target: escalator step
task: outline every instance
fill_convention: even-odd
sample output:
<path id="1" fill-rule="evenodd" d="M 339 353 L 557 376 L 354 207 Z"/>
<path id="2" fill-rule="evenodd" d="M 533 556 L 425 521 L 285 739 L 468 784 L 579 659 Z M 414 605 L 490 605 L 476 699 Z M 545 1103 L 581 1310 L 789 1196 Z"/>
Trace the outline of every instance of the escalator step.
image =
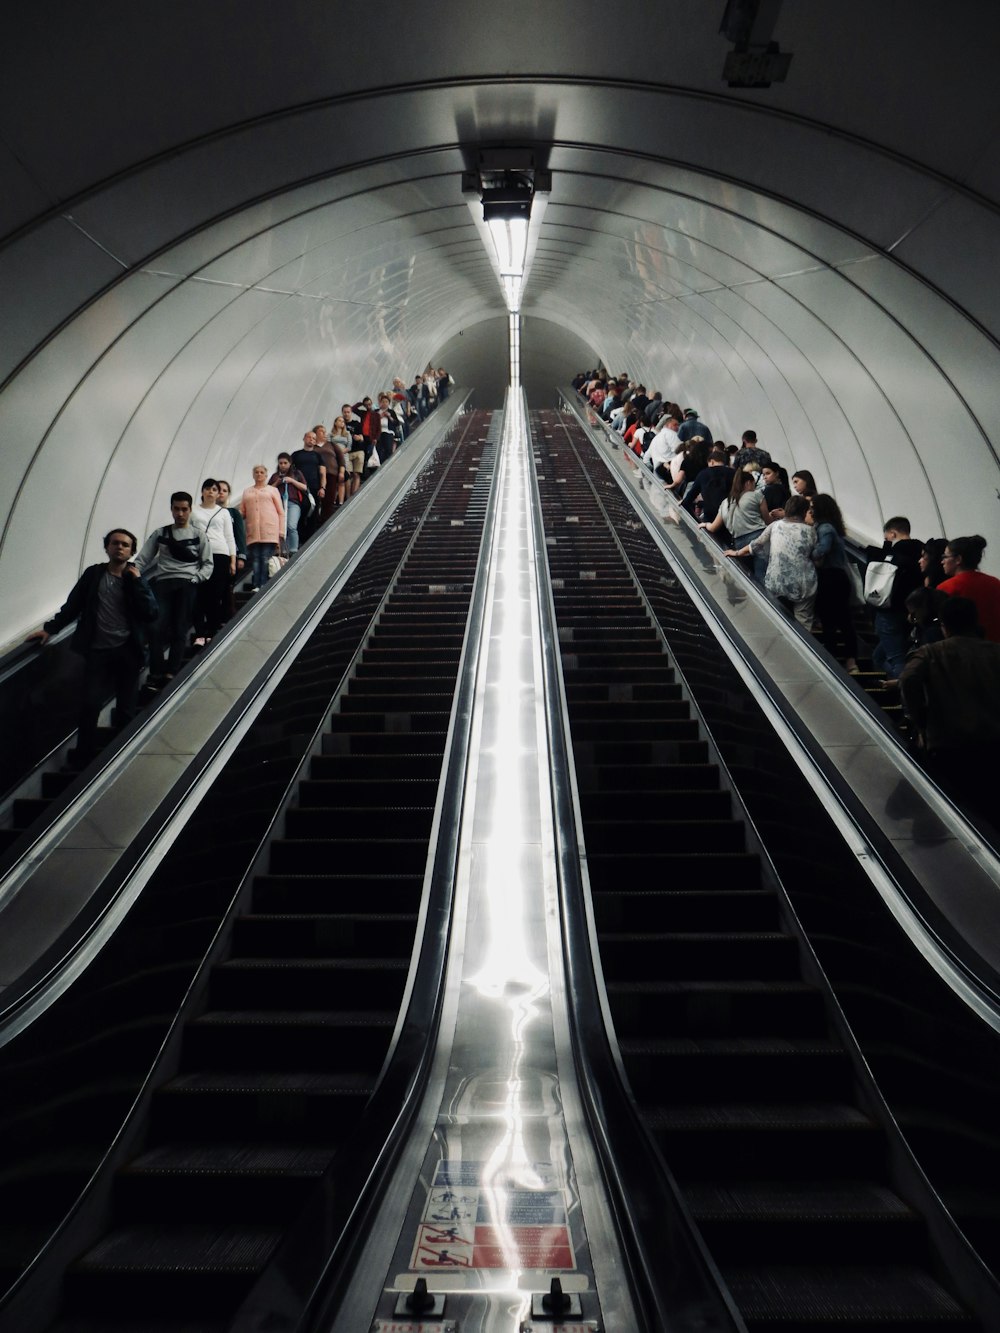
<path id="1" fill-rule="evenodd" d="M 842 1173 L 850 1177 L 882 1174 L 884 1148 L 879 1126 L 853 1105 L 833 1102 L 742 1102 L 737 1101 L 646 1105 L 643 1112 L 648 1126 L 663 1144 L 665 1153 L 680 1179 L 758 1179 L 763 1175 L 772 1180 Z"/>
<path id="2" fill-rule="evenodd" d="M 799 970 L 798 942 L 792 936 L 777 932 L 759 933 L 737 932 L 669 933 L 646 932 L 608 933 L 601 937 L 601 955 L 606 976 L 627 976 L 634 982 L 668 976 L 674 981 L 721 977 L 730 980 L 751 978 L 772 980 L 797 978 Z"/>
<path id="3" fill-rule="evenodd" d="M 386 790 L 386 781 L 339 772 L 336 777 L 304 779 L 298 786 L 298 799 L 300 808 L 313 807 L 349 811 L 369 809 L 376 805 L 376 797 L 382 799 Z M 433 809 L 439 784 L 437 777 L 418 777 L 402 776 L 398 773 L 394 762 L 392 780 L 394 796 L 405 794 L 407 805 Z"/>
<path id="4" fill-rule="evenodd" d="M 244 1143 L 186 1143 L 161 1145 L 136 1158 L 117 1175 L 116 1200 L 128 1222 L 196 1218 L 203 1222 L 275 1223 L 300 1202 L 306 1186 L 320 1179 L 336 1153 L 332 1147 L 306 1147 L 296 1144 Z"/>
<path id="5" fill-rule="evenodd" d="M 848 1099 L 852 1091 L 852 1070 L 841 1048 L 822 1038 L 687 1038 L 629 1037 L 620 1040 L 620 1048 L 635 1094 L 664 1103 L 672 1098 L 726 1101 L 735 1097 L 776 1101 Z"/>
<path id="6" fill-rule="evenodd" d="M 723 891 L 744 883 L 748 889 L 759 889 L 759 859 L 755 853 L 705 851 L 701 853 L 686 851 L 665 851 L 656 855 L 623 849 L 610 852 L 588 851 L 588 863 L 592 887 L 597 891 L 605 889 L 619 890 L 636 885 L 646 886 L 653 878 L 667 890 L 678 884 L 698 884 L 705 890 L 716 888 Z"/>
<path id="7" fill-rule="evenodd" d="M 778 925 L 778 897 L 772 890 L 758 889 L 715 890 L 667 890 L 605 891 L 594 899 L 594 909 L 599 931 L 611 930 L 641 921 L 652 930 L 705 931 L 722 921 L 735 930 L 768 930 Z"/>
<path id="8" fill-rule="evenodd" d="M 685 1185 L 684 1198 L 718 1262 L 734 1262 L 745 1268 L 749 1262 L 811 1263 L 828 1262 L 834 1254 L 843 1263 L 864 1263 L 877 1253 L 880 1264 L 927 1259 L 923 1219 L 888 1188 L 866 1181 L 736 1181 L 726 1185 L 696 1182 Z"/>
<path id="9" fill-rule="evenodd" d="M 411 910 L 419 903 L 423 886 L 423 865 L 413 874 L 367 874 L 336 870 L 309 874 L 284 874 L 274 873 L 254 876 L 254 907 L 256 911 L 282 910 L 289 912 L 328 912 L 339 907 L 350 909 L 362 902 L 370 911 L 397 913 Z"/>
<path id="10" fill-rule="evenodd" d="M 432 806 L 403 807 L 394 804 L 376 807 L 355 808 L 343 813 L 335 806 L 326 807 L 311 804 L 287 809 L 285 816 L 285 837 L 290 840 L 335 837 L 342 846 L 363 839 L 371 848 L 371 839 L 379 840 L 385 831 L 391 831 L 395 839 L 421 837 L 426 848 L 434 813 Z M 396 801 L 402 798 L 394 785 L 392 794 Z"/>
<path id="11" fill-rule="evenodd" d="M 607 990 L 615 1021 L 621 1036 L 650 1035 L 654 1032 L 695 1037 L 758 1036 L 805 1037 L 826 1034 L 825 1007 L 820 993 L 802 981 L 720 980 L 711 982 L 689 981 L 609 982 Z"/>
<path id="12" fill-rule="evenodd" d="M 188 1024 L 184 1031 L 183 1069 L 224 1069 L 232 1072 L 258 1066 L 273 1072 L 321 1072 L 344 1067 L 373 1078 L 382 1064 L 396 1021 L 396 1010 L 323 1011 L 318 1009 L 276 1010 L 232 1009 L 210 1010 Z"/>
<path id="13" fill-rule="evenodd" d="M 618 852 L 627 857 L 671 855 L 704 847 L 712 849 L 712 854 L 742 852 L 745 846 L 745 831 L 742 823 L 731 819 L 692 818 L 658 819 L 648 808 L 646 818 L 590 819 L 586 828 L 587 853 Z"/>
<path id="14" fill-rule="evenodd" d="M 361 957 L 366 955 L 410 957 L 417 921 L 416 913 L 346 913 L 254 913 L 238 918 L 235 924 L 234 951 L 236 955 L 256 954 L 263 957 L 276 952 L 313 956 L 316 951 Z"/>
<path id="15" fill-rule="evenodd" d="M 749 1329 L 813 1330 L 839 1328 L 849 1333 L 868 1333 L 887 1328 L 926 1329 L 944 1333 L 950 1329 L 967 1329 L 974 1320 L 927 1272 L 908 1266 L 859 1265 L 847 1267 L 813 1267 L 802 1269 L 786 1266 L 749 1269 L 741 1267 L 722 1270 L 725 1281 Z"/>
<path id="16" fill-rule="evenodd" d="M 588 846 L 590 824 L 603 820 L 607 822 L 619 818 L 635 818 L 636 794 L 640 793 L 640 803 L 652 819 L 655 807 L 650 798 L 657 794 L 644 781 L 645 774 L 633 771 L 633 787 L 629 790 L 613 791 L 606 788 L 601 791 L 581 791 L 581 809 L 588 828 Z M 660 805 L 663 814 L 668 815 L 671 821 L 732 821 L 732 798 L 727 790 L 686 790 L 682 788 L 663 789 L 664 800 Z"/>
<path id="17" fill-rule="evenodd" d="M 280 1241 L 280 1232 L 264 1227 L 189 1225 L 170 1227 L 151 1224 L 123 1227 L 109 1234 L 70 1270 L 67 1282 L 85 1309 L 93 1302 L 113 1299 L 122 1304 L 138 1301 L 167 1313 L 181 1313 L 186 1307 L 200 1314 L 221 1312 L 239 1300 L 250 1282 L 264 1267 Z"/>
<path id="18" fill-rule="evenodd" d="M 183 1072 L 159 1089 L 154 1100 L 153 1128 L 155 1137 L 162 1142 L 183 1139 L 194 1141 L 216 1138 L 230 1143 L 236 1136 L 287 1142 L 293 1135 L 301 1144 L 332 1145 L 344 1130 L 353 1125 L 372 1091 L 374 1080 L 370 1073 L 272 1072 L 214 1070 Z"/>
<path id="19" fill-rule="evenodd" d="M 371 838 L 354 839 L 332 831 L 328 839 L 275 839 L 270 849 L 270 868 L 273 873 L 320 874 L 331 870 L 363 872 L 372 862 Z M 379 860 L 385 873 L 422 874 L 427 860 L 427 842 L 425 838 L 382 839 L 379 843 Z"/>

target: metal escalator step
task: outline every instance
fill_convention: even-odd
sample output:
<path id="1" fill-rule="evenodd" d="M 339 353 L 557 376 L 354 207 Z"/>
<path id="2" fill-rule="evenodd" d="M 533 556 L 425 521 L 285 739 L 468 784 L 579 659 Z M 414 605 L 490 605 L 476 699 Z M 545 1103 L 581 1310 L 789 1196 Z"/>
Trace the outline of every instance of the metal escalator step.
<path id="1" fill-rule="evenodd" d="M 750 1181 L 727 1184 L 712 1182 L 688 1182 L 684 1191 L 686 1203 L 698 1221 L 715 1220 L 767 1221 L 775 1218 L 814 1219 L 839 1218 L 843 1219 L 886 1218 L 916 1220 L 920 1217 L 892 1189 L 874 1182 L 859 1180 L 841 1180 L 797 1181 Z"/>
<path id="2" fill-rule="evenodd" d="M 386 788 L 385 780 L 345 774 L 333 777 L 304 779 L 298 786 L 299 808 L 326 808 L 351 812 L 373 808 L 384 797 Z M 405 796 L 407 806 L 433 809 L 438 787 L 438 776 L 431 777 L 400 775 L 394 763 L 392 776 L 393 792 Z"/>
<path id="3" fill-rule="evenodd" d="M 798 947 L 794 937 L 782 932 L 632 932 L 603 932 L 600 939 L 600 951 L 606 977 L 627 976 L 635 982 L 645 979 L 700 980 L 716 976 L 731 980 L 750 978 L 759 980 L 797 978 L 799 973 Z"/>
<path id="4" fill-rule="evenodd" d="M 752 1329 L 776 1328 L 799 1331 L 834 1328 L 850 1331 L 897 1327 L 940 1330 L 970 1326 L 972 1316 L 928 1273 L 912 1266 L 856 1265 L 847 1267 L 821 1266 L 804 1267 L 776 1266 L 757 1268 L 736 1267 L 723 1269 L 723 1277 L 744 1319 Z"/>
<path id="5" fill-rule="evenodd" d="M 267 1228 L 207 1227 L 193 1224 L 164 1232 L 154 1227 L 138 1227 L 124 1228 L 109 1235 L 77 1262 L 76 1271 L 157 1271 L 177 1274 L 186 1271 L 206 1271 L 251 1273 L 258 1271 L 272 1254 L 279 1234 Z"/>
<path id="6" fill-rule="evenodd" d="M 681 931 L 706 930 L 724 920 L 733 930 L 749 929 L 766 930 L 778 925 L 778 896 L 772 889 L 644 890 L 606 890 L 594 899 L 594 910 L 599 932 L 618 928 L 641 921 L 651 929 Z"/>
<path id="7" fill-rule="evenodd" d="M 151 1149 L 135 1159 L 124 1168 L 122 1174 L 129 1176 L 158 1174 L 223 1176 L 289 1174 L 308 1179 L 319 1178 L 328 1166 L 333 1154 L 331 1149 L 292 1144 L 213 1143 L 209 1144 L 168 1144 Z"/>
<path id="8" fill-rule="evenodd" d="M 330 954 L 356 957 L 387 955 L 409 958 L 412 952 L 417 919 L 416 913 L 256 913 L 239 917 L 235 923 L 233 951 L 236 956 L 255 955 L 268 956 L 279 952 L 307 956 Z"/>
<path id="9" fill-rule="evenodd" d="M 290 839 L 311 839 L 335 836 L 342 845 L 364 839 L 371 853 L 373 840 L 379 841 L 384 831 L 391 830 L 395 839 L 420 837 L 429 838 L 433 816 L 433 806 L 420 806 L 384 805 L 380 807 L 357 807 L 341 816 L 336 806 L 326 807 L 310 804 L 289 808 L 285 815 L 285 838 Z M 400 795 L 393 790 L 393 796 L 398 800 Z"/>
<path id="10" fill-rule="evenodd" d="M 602 818 L 591 818 L 586 825 L 585 834 L 588 853 L 618 852 L 631 857 L 638 855 L 661 856 L 702 848 L 711 848 L 713 853 L 725 852 L 738 853 L 745 849 L 745 830 L 741 821 L 730 819 L 693 818 L 661 819 L 650 813 L 643 819 L 636 818 L 632 808 L 622 811 L 622 817 L 615 819 L 608 810 Z"/>
<path id="11" fill-rule="evenodd" d="M 352 908 L 362 903 L 369 909 L 393 913 L 407 911 L 419 903 L 423 885 L 423 867 L 411 874 L 389 873 L 367 874 L 362 870 L 356 873 L 336 867 L 332 869 L 326 867 L 316 873 L 274 873 L 255 876 L 253 904 L 256 911 L 279 909 L 290 912 L 327 912 L 341 908 Z"/>
<path id="12" fill-rule="evenodd" d="M 373 861 L 371 838 L 352 839 L 339 835 L 336 829 L 331 828 L 329 838 L 315 838 L 274 839 L 270 851 L 270 870 L 276 873 L 320 873 L 329 869 L 363 872 Z M 426 837 L 416 838 L 381 839 L 379 843 L 379 863 L 384 872 L 422 873 L 427 860 L 428 844 Z"/>
<path id="13" fill-rule="evenodd" d="M 715 797 L 718 791 L 719 770 L 717 765 L 708 763 L 686 763 L 637 765 L 615 764 L 603 764 L 599 767 L 578 762 L 578 781 L 582 792 L 589 796 L 620 794 L 634 800 L 639 792 L 643 797 L 668 792 L 688 792 Z"/>

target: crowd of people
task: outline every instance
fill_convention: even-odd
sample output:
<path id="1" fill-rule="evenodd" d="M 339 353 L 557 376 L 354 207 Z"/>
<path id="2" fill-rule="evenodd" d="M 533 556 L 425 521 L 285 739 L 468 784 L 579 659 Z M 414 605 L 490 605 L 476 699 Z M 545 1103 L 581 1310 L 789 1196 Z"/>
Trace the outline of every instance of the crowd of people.
<path id="1" fill-rule="evenodd" d="M 96 754 L 99 715 L 107 699 L 114 696 L 113 724 L 120 729 L 136 715 L 142 671 L 148 665 L 147 687 L 156 692 L 180 671 L 192 636 L 195 648 L 205 648 L 235 611 L 234 587 L 249 574 L 253 592 L 260 592 L 275 569 L 290 558 L 357 493 L 364 482 L 448 396 L 452 380 L 445 368 L 429 368 L 408 387 L 397 377 L 390 389 L 343 406 L 329 428 L 321 422 L 304 432 L 300 449 L 278 452 L 273 469 L 260 462 L 252 467 L 252 483 L 237 493 L 226 478 L 205 477 L 196 502 L 188 490 L 176 490 L 170 497 L 170 522 L 155 528 L 142 545 L 129 529 L 113 528 L 103 540 L 107 560 L 86 569 L 57 613 L 27 639 L 43 646 L 54 633 L 76 622 L 70 646 L 84 661 L 75 763 L 84 765 Z"/>
<path id="2" fill-rule="evenodd" d="M 871 665 L 886 676 L 882 688 L 899 691 L 910 724 L 913 750 L 935 775 L 977 808 L 986 788 L 985 775 L 1000 742 L 1000 579 L 979 570 L 987 542 L 979 535 L 917 540 L 905 515 L 885 519 L 882 546 L 866 548 L 863 561 L 847 549 L 844 519 L 834 496 L 820 492 L 810 471 L 787 472 L 748 428 L 737 445 L 717 439 L 694 407 L 684 408 L 626 376 L 597 371 L 579 372 L 572 385 L 589 406 L 720 544 L 728 558 L 743 562 L 746 571 L 776 597 L 806 630 L 814 630 L 851 675 L 860 674 L 857 612 L 867 605 L 874 613 L 869 627 Z"/>

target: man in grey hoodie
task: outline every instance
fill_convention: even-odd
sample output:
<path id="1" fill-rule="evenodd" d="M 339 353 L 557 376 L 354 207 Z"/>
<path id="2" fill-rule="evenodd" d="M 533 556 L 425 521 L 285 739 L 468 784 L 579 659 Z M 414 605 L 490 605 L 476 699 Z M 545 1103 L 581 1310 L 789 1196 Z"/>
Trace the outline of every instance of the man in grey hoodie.
<path id="1" fill-rule="evenodd" d="M 193 500 L 189 492 L 175 492 L 171 497 L 172 523 L 152 531 L 136 558 L 134 563 L 150 583 L 160 611 L 150 633 L 150 682 L 154 687 L 175 676 L 183 661 L 184 651 L 192 625 L 197 587 L 211 577 L 214 567 L 210 546 L 205 534 L 190 524 Z"/>

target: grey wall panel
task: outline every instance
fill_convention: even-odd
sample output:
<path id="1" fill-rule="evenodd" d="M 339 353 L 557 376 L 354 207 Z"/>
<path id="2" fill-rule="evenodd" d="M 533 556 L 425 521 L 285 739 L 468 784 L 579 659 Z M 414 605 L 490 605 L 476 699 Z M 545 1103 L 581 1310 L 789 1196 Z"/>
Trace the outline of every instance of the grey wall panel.
<path id="1" fill-rule="evenodd" d="M 0 436 L 5 474 L 20 478 L 28 473 L 48 431 L 55 430 L 62 434 L 61 413 L 83 378 L 90 374 L 105 352 L 143 312 L 175 286 L 175 281 L 137 274 L 126 284 L 119 285 L 60 332 L 25 368 L 0 395 Z M 2 534 L 20 489 L 9 484 L 0 490 L 0 530 Z M 90 439 L 87 431 L 72 447 L 79 448 Z"/>
<path id="2" fill-rule="evenodd" d="M 158 375 L 185 343 L 193 330 L 201 327 L 234 296 L 229 289 L 205 284 L 184 284 L 170 294 L 173 314 L 155 306 L 158 317 L 148 316 L 114 346 L 68 401 L 56 429 L 46 437 L 20 490 L 5 531 L 0 563 L 0 604 L 4 605 L 8 625 L 27 628 L 60 603 L 82 566 L 100 558 L 101 547 L 88 540 L 92 514 L 109 467 L 119 450 L 128 454 L 127 477 L 113 489 L 119 512 L 114 521 L 137 531 L 142 528 L 171 442 L 175 422 L 141 410 Z M 35 551 L 40 515 L 55 516 L 56 523 L 47 522 L 46 561 L 40 564 Z"/>
<path id="3" fill-rule="evenodd" d="M 983 279 L 995 273 L 998 253 L 998 218 L 995 209 L 984 207 L 972 200 L 952 195 L 915 226 L 896 247 L 895 255 L 941 289 L 951 294 L 956 301 L 996 336 L 1000 336 L 1000 290 L 996 281 Z"/>
<path id="4" fill-rule="evenodd" d="M 0 383 L 56 328 L 95 292 L 121 275 L 123 267 L 63 218 L 55 218 L 23 236 L 15 245 L 0 250 L 0 291 L 3 295 L 4 322 L 0 348 Z"/>
<path id="5" fill-rule="evenodd" d="M 29 222 L 39 213 L 54 205 L 56 199 L 47 193 L 6 144 L 0 139 L 0 178 L 3 182 L 3 189 L 0 193 L 0 237 Z"/>

